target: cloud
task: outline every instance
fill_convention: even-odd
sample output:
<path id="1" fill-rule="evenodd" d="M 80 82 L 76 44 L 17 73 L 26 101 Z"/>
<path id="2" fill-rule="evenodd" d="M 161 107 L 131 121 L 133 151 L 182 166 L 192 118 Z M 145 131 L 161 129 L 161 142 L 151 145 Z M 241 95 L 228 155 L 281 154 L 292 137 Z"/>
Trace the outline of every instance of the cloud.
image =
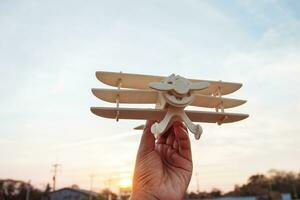
<path id="1" fill-rule="evenodd" d="M 98 144 L 101 142 L 105 142 L 116 141 L 126 138 L 133 135 L 139 135 L 141 134 L 136 131 L 129 131 L 131 132 L 122 133 L 109 136 L 101 136 L 90 139 L 81 140 L 77 142 L 67 143 L 62 144 L 62 145 L 51 147 L 50 150 L 57 150 L 67 148 L 75 148 L 82 147 L 87 145 Z"/>

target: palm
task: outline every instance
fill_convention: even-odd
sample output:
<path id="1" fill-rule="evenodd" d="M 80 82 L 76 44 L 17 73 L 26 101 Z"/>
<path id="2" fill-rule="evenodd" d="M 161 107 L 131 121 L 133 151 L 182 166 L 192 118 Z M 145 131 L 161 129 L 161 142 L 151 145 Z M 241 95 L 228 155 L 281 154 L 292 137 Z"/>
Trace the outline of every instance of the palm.
<path id="1" fill-rule="evenodd" d="M 159 199 L 181 199 L 185 192 L 189 183 L 192 173 L 192 167 L 190 143 L 185 127 L 180 125 L 170 128 L 168 132 L 157 141 L 154 147 L 151 151 L 145 153 L 141 147 L 140 148 L 137 159 L 134 181 L 137 186 L 133 186 L 152 195 Z"/>

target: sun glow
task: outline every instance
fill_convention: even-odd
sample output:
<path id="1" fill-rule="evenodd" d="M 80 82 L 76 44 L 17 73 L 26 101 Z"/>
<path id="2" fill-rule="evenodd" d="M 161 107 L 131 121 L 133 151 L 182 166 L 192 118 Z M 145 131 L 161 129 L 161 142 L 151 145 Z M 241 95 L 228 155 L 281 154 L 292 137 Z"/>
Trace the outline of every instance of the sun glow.
<path id="1" fill-rule="evenodd" d="M 130 188 L 132 186 L 132 182 L 131 179 L 122 179 L 121 181 L 120 179 L 119 186 L 121 188 Z"/>

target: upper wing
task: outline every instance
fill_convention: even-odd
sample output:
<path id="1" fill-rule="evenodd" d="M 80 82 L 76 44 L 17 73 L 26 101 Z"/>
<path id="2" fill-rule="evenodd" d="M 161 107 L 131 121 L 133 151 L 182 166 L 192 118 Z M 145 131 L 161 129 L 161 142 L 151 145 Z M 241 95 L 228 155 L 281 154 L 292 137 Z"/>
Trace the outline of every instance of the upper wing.
<path id="1" fill-rule="evenodd" d="M 98 80 L 106 84 L 111 86 L 118 87 L 118 81 L 121 80 L 121 87 L 123 88 L 142 89 L 150 89 L 147 85 L 151 82 L 159 82 L 165 78 L 165 77 L 160 76 L 142 75 L 138 74 L 120 73 L 113 72 L 97 71 L 96 74 L 96 78 L 97 76 Z"/>
<path id="2" fill-rule="evenodd" d="M 98 107 L 91 107 L 91 111 L 96 115 L 107 118 L 116 118 L 119 111 L 118 119 L 127 119 L 148 120 L 154 120 L 161 121 L 166 114 L 166 110 L 156 109 L 149 109 L 127 108 L 118 108 Z M 229 123 L 239 121 L 244 119 L 250 116 L 246 114 L 232 113 L 213 112 L 201 111 L 186 111 L 185 112 L 192 121 L 197 122 L 217 123 L 220 122 L 225 123 Z"/>
<path id="3" fill-rule="evenodd" d="M 121 87 L 125 88 L 140 89 L 150 89 L 148 85 L 149 85 L 150 82 L 158 82 L 162 81 L 165 77 L 161 76 L 157 76 L 145 75 L 137 74 L 121 73 L 111 72 L 97 71 L 96 73 L 96 77 L 102 82 L 108 85 L 115 86 L 113 87 L 118 87 L 118 83 L 120 79 L 121 81 Z M 205 89 L 197 91 L 197 93 L 206 95 L 210 95 L 217 91 L 218 87 L 223 95 L 229 94 L 241 88 L 242 84 L 240 83 L 236 83 L 217 81 L 203 80 L 189 79 L 190 81 L 195 82 L 206 82 L 210 83 L 209 87 Z"/>

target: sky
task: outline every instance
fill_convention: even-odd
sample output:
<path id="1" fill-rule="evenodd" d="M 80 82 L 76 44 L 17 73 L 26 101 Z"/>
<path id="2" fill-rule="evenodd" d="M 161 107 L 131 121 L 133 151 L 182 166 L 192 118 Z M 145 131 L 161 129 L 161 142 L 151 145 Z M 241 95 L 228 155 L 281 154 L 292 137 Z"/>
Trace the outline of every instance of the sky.
<path id="1" fill-rule="evenodd" d="M 125 1 L 117 0 L 106 1 L 100 0 L 81 1 L 59 0 L 46 1 L 30 0 L 0 0 L 0 178 L 10 178 L 29 181 L 37 187 L 42 188 L 52 181 L 52 164 L 57 163 L 61 164 L 57 179 L 58 188 L 76 184 L 83 188 L 90 188 L 90 175 L 94 174 L 93 190 L 97 190 L 109 186 L 116 187 L 118 180 L 131 178 L 141 132 L 131 129 L 142 122 L 124 120 L 116 121 L 97 117 L 90 112 L 90 106 L 115 106 L 96 99 L 91 92 L 91 88 L 110 88 L 96 80 L 95 74 L 97 70 L 167 76 L 173 73 L 189 78 L 226 81 L 243 83 L 243 88 L 228 97 L 246 99 L 246 104 L 228 111 L 250 114 L 249 118 L 240 122 L 218 126 L 214 124 L 201 124 L 204 130 L 201 140 L 195 141 L 191 134 L 194 165 L 194 173 L 188 190 L 196 190 L 197 179 L 201 190 L 209 190 L 216 187 L 226 191 L 233 189 L 235 184 L 243 184 L 251 174 L 264 173 L 271 169 L 300 171 L 300 127 L 299 123 L 300 103 L 300 0 L 213 0 L 209 1 L 189 0 L 184 1 L 174 0 Z"/>

